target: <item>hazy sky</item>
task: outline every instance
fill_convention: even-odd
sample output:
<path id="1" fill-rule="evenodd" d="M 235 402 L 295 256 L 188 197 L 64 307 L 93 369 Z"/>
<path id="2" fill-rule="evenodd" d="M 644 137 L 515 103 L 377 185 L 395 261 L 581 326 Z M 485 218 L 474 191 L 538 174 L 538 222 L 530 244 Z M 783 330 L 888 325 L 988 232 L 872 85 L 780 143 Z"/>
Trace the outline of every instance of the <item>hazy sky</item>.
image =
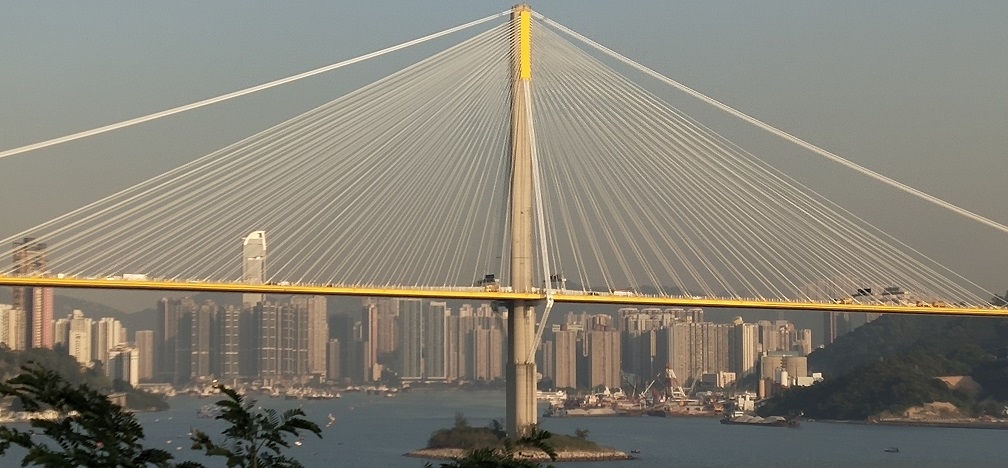
<path id="1" fill-rule="evenodd" d="M 663 1 L 544 1 L 531 3 L 532 8 L 672 78 L 798 136 L 898 180 L 1003 223 L 1008 223 L 1008 187 L 1003 178 L 1008 152 L 1008 2 L 916 1 L 675 2 Z M 513 2 L 357 2 L 349 7 L 337 2 L 214 2 L 9 2 L 0 20 L 0 149 L 8 149 L 192 102 L 340 61 L 506 9 Z M 0 161 L 0 234 L 5 237 L 238 140 L 319 105 L 457 41 L 461 37 L 180 116 Z M 993 291 L 1008 290 L 1008 237 L 888 191 L 838 166 L 796 159 L 788 163 L 801 178 L 928 255 Z"/>

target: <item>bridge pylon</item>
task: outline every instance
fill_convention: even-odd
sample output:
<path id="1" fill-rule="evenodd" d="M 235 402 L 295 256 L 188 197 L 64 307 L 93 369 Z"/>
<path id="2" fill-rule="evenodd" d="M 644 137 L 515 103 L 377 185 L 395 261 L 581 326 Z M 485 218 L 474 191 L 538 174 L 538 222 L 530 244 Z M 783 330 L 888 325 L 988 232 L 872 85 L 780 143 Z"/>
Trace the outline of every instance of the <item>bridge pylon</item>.
<path id="1" fill-rule="evenodd" d="M 513 27 L 512 54 L 513 58 L 511 124 L 511 140 L 512 160 L 511 179 L 510 284 L 515 292 L 531 292 L 533 287 L 533 184 L 531 92 L 531 10 L 525 3 L 514 6 L 511 19 Z M 536 367 L 533 353 L 528 353 L 535 340 L 536 311 L 532 301 L 517 300 L 510 303 L 508 321 L 508 358 L 506 368 L 506 414 L 508 434 L 515 438 L 526 435 L 537 421 L 536 406 Z"/>

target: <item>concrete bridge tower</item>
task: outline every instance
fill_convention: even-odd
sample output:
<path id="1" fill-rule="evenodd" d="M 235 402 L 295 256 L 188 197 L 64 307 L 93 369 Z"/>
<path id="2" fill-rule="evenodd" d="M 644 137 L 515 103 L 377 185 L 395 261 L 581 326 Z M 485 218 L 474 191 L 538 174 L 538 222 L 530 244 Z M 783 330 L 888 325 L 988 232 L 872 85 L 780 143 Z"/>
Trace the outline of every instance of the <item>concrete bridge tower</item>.
<path id="1" fill-rule="evenodd" d="M 511 141 L 512 156 L 511 189 L 511 243 L 510 284 L 515 292 L 527 292 L 533 289 L 533 196 L 532 167 L 531 62 L 531 8 L 521 3 L 513 8 L 512 21 L 514 34 L 512 55 L 514 59 L 512 80 Z M 533 303 L 528 301 L 515 301 L 510 304 L 508 323 L 508 355 L 506 375 L 506 413 L 508 434 L 513 437 L 525 436 L 537 420 L 536 407 L 536 373 L 534 354 L 529 352 L 535 341 L 536 310 Z"/>

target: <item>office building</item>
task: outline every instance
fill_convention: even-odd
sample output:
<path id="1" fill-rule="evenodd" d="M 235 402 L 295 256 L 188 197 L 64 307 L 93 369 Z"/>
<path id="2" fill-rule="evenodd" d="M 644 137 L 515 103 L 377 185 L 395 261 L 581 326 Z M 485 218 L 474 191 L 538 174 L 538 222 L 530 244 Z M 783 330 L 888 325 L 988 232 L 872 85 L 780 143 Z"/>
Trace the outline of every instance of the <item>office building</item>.
<path id="1" fill-rule="evenodd" d="M 759 357 L 759 330 L 757 325 L 749 323 L 743 323 L 740 318 L 732 327 L 730 331 L 729 365 L 729 369 L 733 372 L 740 378 L 751 374 L 755 372 Z"/>
<path id="2" fill-rule="evenodd" d="M 7 346 L 11 350 L 26 350 L 27 342 L 26 324 L 27 320 L 24 311 L 17 308 L 9 304 L 0 304 L 0 342 Z"/>
<path id="3" fill-rule="evenodd" d="M 424 321 L 423 357 L 424 361 L 424 379 L 429 380 L 446 380 L 447 376 L 446 367 L 446 332 L 447 318 L 450 314 L 450 310 L 445 302 L 429 302 L 429 310 Z"/>
<path id="4" fill-rule="evenodd" d="M 577 343 L 578 332 L 574 330 L 559 329 L 559 326 L 553 329 L 553 335 L 555 363 L 554 369 L 555 375 L 554 380 L 556 389 L 577 388 L 577 358 L 578 354 Z"/>
<path id="5" fill-rule="evenodd" d="M 241 360 L 241 326 L 242 310 L 232 305 L 228 305 L 218 310 L 215 322 L 216 350 L 216 362 L 214 373 L 219 380 L 233 383 L 242 377 Z"/>
<path id="6" fill-rule="evenodd" d="M 108 360 L 105 365 L 106 375 L 110 380 L 121 380 L 133 386 L 139 385 L 139 357 L 136 348 L 124 346 L 118 346 L 108 351 Z"/>
<path id="7" fill-rule="evenodd" d="M 328 340 L 326 348 L 327 350 L 327 364 L 326 381 L 331 382 L 337 382 L 342 379 L 341 368 L 341 353 L 340 340 L 335 338 Z"/>
<path id="8" fill-rule="evenodd" d="M 33 347 L 52 348 L 54 340 L 53 334 L 54 308 L 54 289 L 46 287 L 13 287 L 12 292 L 12 302 L 13 308 L 21 310 L 25 315 L 25 347 Z M 48 260 L 45 243 L 39 242 L 35 239 L 30 237 L 26 237 L 14 242 L 12 274 L 16 276 L 27 276 L 48 274 Z"/>
<path id="9" fill-rule="evenodd" d="M 135 347 L 138 357 L 137 378 L 139 382 L 147 382 L 152 380 L 154 376 L 154 338 L 155 334 L 153 330 L 140 330 L 135 332 Z"/>
<path id="10" fill-rule="evenodd" d="M 246 236 L 242 245 L 242 282 L 246 284 L 264 284 L 266 281 L 266 243 L 264 231 L 254 231 Z M 265 300 L 265 295 L 256 293 L 247 293 L 243 295 L 243 304 L 253 306 Z"/>
<path id="11" fill-rule="evenodd" d="M 620 333 L 615 330 L 594 330 L 584 333 L 582 357 L 586 360 L 585 367 L 587 372 L 581 379 L 583 388 L 595 389 L 600 387 L 617 388 L 622 386 L 621 370 L 620 366 L 621 360 Z"/>
<path id="12" fill-rule="evenodd" d="M 189 380 L 213 380 L 215 376 L 215 371 L 217 344 L 217 338 L 215 334 L 215 324 L 219 307 L 215 302 L 208 300 L 193 312 L 190 327 L 191 338 L 190 343 L 190 371 Z"/>
<path id="13" fill-rule="evenodd" d="M 327 373 L 327 347 L 329 339 L 327 304 L 325 296 L 295 296 L 290 300 L 295 307 L 305 311 L 307 319 L 307 350 L 307 373 L 323 378 Z"/>

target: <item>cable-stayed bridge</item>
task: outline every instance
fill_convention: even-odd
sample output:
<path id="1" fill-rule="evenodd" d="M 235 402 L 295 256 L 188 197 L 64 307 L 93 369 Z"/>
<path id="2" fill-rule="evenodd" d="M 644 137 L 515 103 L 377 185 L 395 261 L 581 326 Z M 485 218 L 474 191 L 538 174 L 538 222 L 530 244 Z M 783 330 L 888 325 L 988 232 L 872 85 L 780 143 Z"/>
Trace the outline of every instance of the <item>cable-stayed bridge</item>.
<path id="1" fill-rule="evenodd" d="M 27 236 L 46 244 L 47 270 L 20 275 L 13 263 L 4 270 L 4 283 L 79 287 L 300 292 L 511 300 L 517 297 L 509 288 L 509 154 L 513 33 L 502 13 L 319 69 L 192 104 L 0 153 L 0 159 L 206 106 L 358 63 L 470 28 L 487 29 L 472 38 L 300 116 L 171 171 L 3 240 L 6 247 Z M 1002 225 L 887 178 L 778 130 L 663 76 L 547 18 L 535 14 L 532 47 L 535 74 L 529 103 L 538 158 L 535 185 L 537 208 L 534 290 L 521 293 L 544 300 L 547 289 L 559 301 L 808 309 L 1000 314 L 989 302 L 991 294 L 841 208 L 627 78 L 613 63 L 622 63 L 806 149 L 1001 231 Z M 253 230 L 266 230 L 269 248 L 266 285 L 242 284 L 240 239 Z M 902 295 L 855 295 L 860 290 L 898 286 Z M 503 282 L 497 287 L 476 283 L 488 273 Z M 148 280 L 122 280 L 123 275 L 143 274 Z"/>
<path id="2" fill-rule="evenodd" d="M 482 29 L 471 38 L 313 110 L 170 171 L 0 241 L 12 262 L 1 271 L 0 285 L 321 294 L 497 300 L 524 314 L 521 350 L 531 347 L 536 304 L 559 302 L 985 315 L 1008 313 L 990 302 L 993 294 L 896 239 L 768 163 L 744 144 L 689 116 L 630 78 L 644 75 L 815 155 L 1005 234 L 1008 227 L 886 177 L 797 138 L 689 88 L 532 11 L 507 11 L 323 68 L 188 105 L 0 153 L 0 159 L 166 117 L 359 63 L 464 30 Z M 265 277 L 249 281 L 243 270 L 241 240 L 254 231 L 266 232 Z M 529 379 L 533 373 L 516 354 L 511 362 Z M 34 256 L 34 267 L 17 260 Z"/>

